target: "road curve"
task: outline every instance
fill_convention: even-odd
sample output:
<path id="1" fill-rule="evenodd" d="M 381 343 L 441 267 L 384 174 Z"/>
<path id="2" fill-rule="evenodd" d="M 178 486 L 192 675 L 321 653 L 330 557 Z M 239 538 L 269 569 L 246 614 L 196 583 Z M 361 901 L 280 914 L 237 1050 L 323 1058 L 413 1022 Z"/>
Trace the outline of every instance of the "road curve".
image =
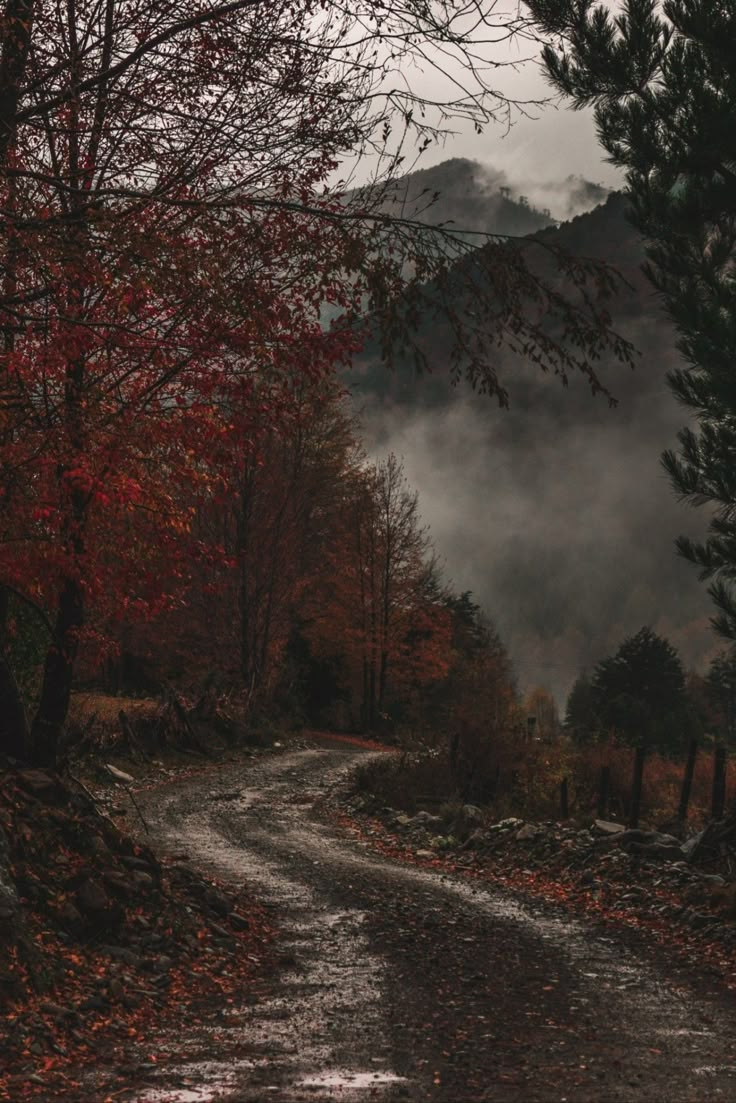
<path id="1" fill-rule="evenodd" d="M 726 994 L 667 974 L 608 935 L 521 903 L 508 894 L 385 859 L 319 820 L 313 809 L 367 752 L 335 744 L 235 763 L 137 796 L 157 847 L 171 853 L 187 852 L 192 862 L 223 879 L 248 884 L 277 917 L 283 966 L 266 1001 L 223 1011 L 223 1031 L 238 1033 L 237 1060 L 222 1042 L 197 1038 L 197 1024 L 191 1024 L 193 1061 L 137 1096 L 137 1103 L 264 1103 L 299 1103 L 304 1100 L 532 1103 L 700 1103 L 736 1099 L 736 1031 L 733 1000 Z"/>

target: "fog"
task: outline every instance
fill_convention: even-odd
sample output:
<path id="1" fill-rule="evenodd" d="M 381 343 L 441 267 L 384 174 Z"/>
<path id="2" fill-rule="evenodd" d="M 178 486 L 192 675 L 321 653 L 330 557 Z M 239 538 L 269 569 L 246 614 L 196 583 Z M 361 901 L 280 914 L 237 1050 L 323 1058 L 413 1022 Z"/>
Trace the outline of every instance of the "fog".
<path id="1" fill-rule="evenodd" d="M 419 491 L 421 513 L 456 590 L 471 590 L 495 623 L 514 660 L 521 690 L 544 684 L 555 693 L 561 708 L 576 674 L 614 651 L 623 639 L 647 623 L 677 646 L 687 667 L 702 667 L 722 646 L 709 628 L 711 602 L 695 570 L 677 556 L 672 542 L 680 533 L 702 534 L 705 515 L 677 502 L 659 463 L 662 449 L 673 446 L 686 417 L 669 393 L 664 375 L 677 361 L 672 331 L 641 278 L 638 289 L 622 301 L 616 324 L 641 352 L 635 372 L 611 361 L 601 364 L 601 376 L 619 400 L 614 410 L 579 377 L 565 389 L 559 380 L 501 355 L 498 366 L 510 390 L 511 410 L 504 411 L 488 398 L 448 386 L 438 392 L 436 380 L 390 382 L 380 394 L 355 375 L 350 381 L 370 452 L 380 456 L 391 450 L 403 458 L 409 482 Z M 571 230 L 587 246 L 606 249 L 609 239 L 636 273 L 639 243 L 623 221 L 621 200 L 575 222 Z M 455 188 L 453 214 L 458 219 L 479 212 L 478 195 L 471 186 Z M 468 168 L 480 195 L 495 192 L 505 173 Z M 556 185 L 559 206 L 579 204 L 586 188 Z M 513 192 L 533 192 L 526 181 Z"/>
<path id="2" fill-rule="evenodd" d="M 550 687 L 562 705 L 576 673 L 614 651 L 623 638 L 648 623 L 680 649 L 687 665 L 698 665 L 719 648 L 708 630 L 709 602 L 692 569 L 675 555 L 673 540 L 681 532 L 697 529 L 693 513 L 676 502 L 659 467 L 659 442 L 666 444 L 681 419 L 665 398 L 655 434 L 644 433 L 641 416 L 607 408 L 602 422 L 558 435 L 542 410 L 527 409 L 523 447 L 516 447 L 502 421 L 514 418 L 479 396 L 462 396 L 447 409 L 416 412 L 364 408 L 363 417 L 371 447 L 377 454 L 393 451 L 403 458 L 408 479 L 419 492 L 421 513 L 456 590 L 471 589 L 495 623 L 514 660 L 522 690 L 540 684 Z"/>

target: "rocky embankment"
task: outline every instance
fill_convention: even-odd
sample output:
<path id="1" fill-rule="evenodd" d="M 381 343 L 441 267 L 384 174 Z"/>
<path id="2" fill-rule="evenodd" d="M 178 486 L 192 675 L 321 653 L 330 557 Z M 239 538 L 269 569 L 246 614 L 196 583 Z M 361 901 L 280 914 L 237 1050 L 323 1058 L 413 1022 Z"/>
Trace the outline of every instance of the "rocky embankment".
<path id="1" fill-rule="evenodd" d="M 376 809 L 375 797 L 357 794 L 343 802 L 343 822 L 385 852 L 479 877 L 487 877 L 512 888 L 547 897 L 567 907 L 655 933 L 660 941 L 672 940 L 696 949 L 699 943 L 713 952 L 730 975 L 732 953 L 736 957 L 736 882 L 731 877 L 732 859 L 726 825 L 716 825 L 684 841 L 660 830 L 628 829 L 616 822 L 596 820 L 583 827 L 551 822 L 535 823 L 512 817 L 493 823 L 481 808 L 458 804 L 440 816 L 424 810 L 412 815 L 389 808 Z"/>

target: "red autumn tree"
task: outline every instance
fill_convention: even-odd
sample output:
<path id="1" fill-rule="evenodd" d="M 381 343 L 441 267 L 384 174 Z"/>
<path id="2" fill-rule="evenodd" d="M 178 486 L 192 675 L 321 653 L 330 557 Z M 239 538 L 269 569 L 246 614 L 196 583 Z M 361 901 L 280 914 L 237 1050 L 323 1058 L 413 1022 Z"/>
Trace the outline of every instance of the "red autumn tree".
<path id="1" fill-rule="evenodd" d="M 217 493 L 235 457 L 247 455 L 264 422 L 287 422 L 295 378 L 316 378 L 350 353 L 359 338 L 358 318 L 367 310 L 386 355 L 412 338 L 419 309 L 454 298 L 450 316 L 457 339 L 450 360 L 484 390 L 505 395 L 486 353 L 501 338 L 561 372 L 577 366 L 593 378 L 586 355 L 611 338 L 606 316 L 594 300 L 567 302 L 508 247 L 491 244 L 463 266 L 452 262 L 471 249 L 457 233 L 386 217 L 376 192 L 330 195 L 324 185 L 339 156 L 390 142 L 390 118 L 419 119 L 412 94 L 385 82 L 398 58 L 424 55 L 430 43 L 468 59 L 467 7 L 448 3 L 391 5 L 363 2 L 347 12 L 332 2 L 214 3 L 201 0 L 7 0 L 0 23 L 0 201 L 5 219 L 0 243 L 3 417 L 0 434 L 3 499 L 0 520 L 0 646 L 7 638 L 9 593 L 34 607 L 50 633 L 42 686 L 32 725 L 32 756 L 51 764 L 68 707 L 76 656 L 82 638 L 117 611 L 144 616 L 168 604 L 160 563 L 177 580 L 200 551 L 190 523 L 200 501 Z M 0 669 L 3 746 L 19 754 L 28 753 L 23 711 L 4 649 Z M 475 86 L 437 109 L 483 121 L 495 103 L 477 65 L 467 71 Z M 386 646 L 377 636 L 371 657 L 379 706 L 387 678 Z M 543 319 L 559 314 L 578 345 L 555 342 Z M 323 325 L 325 303 L 334 307 L 336 325 Z M 489 7 L 478 4 L 480 23 L 493 23 Z M 568 264 L 572 276 L 584 275 L 585 266 Z"/>
<path id="2" fill-rule="evenodd" d="M 333 548 L 325 550 L 329 570 L 313 580 L 305 610 L 305 632 L 315 652 L 326 657 L 341 655 L 351 696 L 360 703 L 356 711 L 364 727 L 371 730 L 384 721 L 398 698 L 407 698 L 418 688 L 443 678 L 448 668 L 449 624 L 440 602 L 429 536 L 421 526 L 417 494 L 409 488 L 401 462 L 392 454 L 384 461 L 351 472 L 345 483 Z"/>

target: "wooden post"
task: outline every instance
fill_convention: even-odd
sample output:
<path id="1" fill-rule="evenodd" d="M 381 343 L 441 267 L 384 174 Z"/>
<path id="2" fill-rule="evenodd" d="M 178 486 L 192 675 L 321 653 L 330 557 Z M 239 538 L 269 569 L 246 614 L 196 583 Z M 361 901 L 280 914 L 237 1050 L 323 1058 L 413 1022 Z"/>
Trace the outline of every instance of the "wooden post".
<path id="1" fill-rule="evenodd" d="M 698 744 L 696 740 L 692 740 L 689 746 L 688 755 L 683 778 L 677 819 L 682 823 L 686 822 L 698 749 Z"/>
<path id="2" fill-rule="evenodd" d="M 563 777 L 560 784 L 560 812 L 562 820 L 567 820 L 569 816 L 568 789 L 568 777 Z"/>
<path id="3" fill-rule="evenodd" d="M 628 826 L 632 828 L 637 828 L 639 821 L 643 776 L 644 771 L 645 751 L 644 747 L 638 747 L 635 752 L 632 783 L 631 806 Z"/>
<path id="4" fill-rule="evenodd" d="M 726 787 L 726 749 L 723 745 L 715 748 L 714 757 L 712 798 L 712 818 L 717 821 L 723 817 L 725 807 Z"/>
<path id="5" fill-rule="evenodd" d="M 608 813 L 610 786 L 610 766 L 606 765 L 601 767 L 599 780 L 598 797 L 597 814 L 599 819 L 605 819 Z"/>

